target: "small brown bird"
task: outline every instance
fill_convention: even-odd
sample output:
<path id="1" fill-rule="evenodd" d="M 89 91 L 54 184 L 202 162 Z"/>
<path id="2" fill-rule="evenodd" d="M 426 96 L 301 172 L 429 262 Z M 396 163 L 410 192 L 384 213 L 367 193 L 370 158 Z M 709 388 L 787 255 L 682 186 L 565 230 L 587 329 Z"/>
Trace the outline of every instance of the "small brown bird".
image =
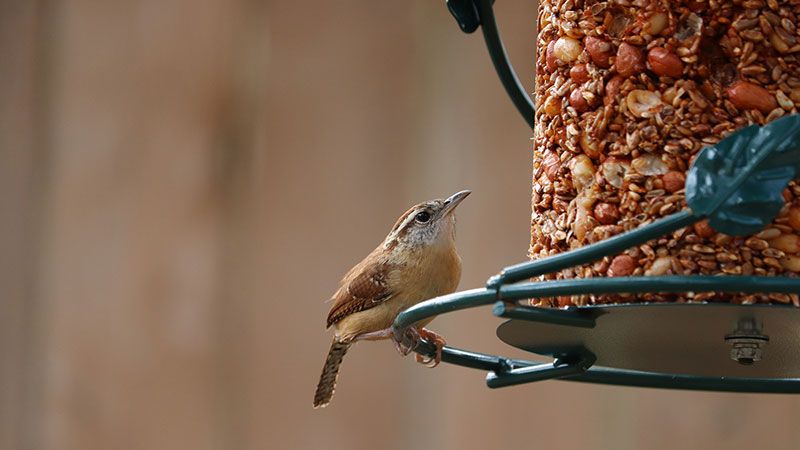
<path id="1" fill-rule="evenodd" d="M 461 261 L 455 247 L 455 209 L 471 192 L 465 189 L 445 199 L 437 199 L 421 203 L 411 208 L 400 217 L 382 243 L 344 276 L 338 289 L 332 298 L 333 303 L 327 318 L 327 327 L 334 326 L 335 334 L 314 397 L 314 407 L 324 407 L 329 403 L 333 395 L 340 365 L 345 354 L 351 345 L 360 340 L 377 340 L 393 338 L 399 351 L 405 355 L 413 349 L 401 344 L 402 338 L 393 335 L 392 324 L 400 312 L 424 300 L 453 292 L 459 283 L 461 272 Z M 418 357 L 418 361 L 435 365 L 440 361 L 444 340 L 438 335 L 424 328 L 432 319 L 415 324 L 409 331 L 413 339 L 423 338 L 436 344 L 437 352 L 432 361 Z"/>

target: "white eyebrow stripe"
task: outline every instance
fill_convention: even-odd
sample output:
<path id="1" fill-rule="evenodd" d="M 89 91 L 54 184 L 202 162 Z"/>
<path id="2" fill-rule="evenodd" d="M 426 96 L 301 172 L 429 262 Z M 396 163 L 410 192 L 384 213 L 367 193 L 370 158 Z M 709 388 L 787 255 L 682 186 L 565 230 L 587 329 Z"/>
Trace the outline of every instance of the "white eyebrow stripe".
<path id="1" fill-rule="evenodd" d="M 386 244 L 383 246 L 387 246 L 391 241 L 395 240 L 399 236 L 400 232 L 404 230 L 408 225 L 408 224 L 414 220 L 418 210 L 414 209 L 409 212 L 407 216 L 400 225 L 395 228 L 389 235 L 386 240 Z"/>

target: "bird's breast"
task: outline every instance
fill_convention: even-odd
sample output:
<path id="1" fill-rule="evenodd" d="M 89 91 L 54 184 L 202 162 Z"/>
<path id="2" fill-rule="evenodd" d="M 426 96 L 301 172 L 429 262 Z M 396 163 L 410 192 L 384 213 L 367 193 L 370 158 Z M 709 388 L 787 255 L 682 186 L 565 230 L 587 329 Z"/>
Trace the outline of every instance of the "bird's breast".
<path id="1" fill-rule="evenodd" d="M 405 284 L 404 289 L 407 293 L 406 303 L 410 306 L 424 300 L 453 292 L 456 288 L 459 282 L 461 274 L 461 260 L 455 250 L 445 249 L 439 250 L 428 252 L 427 257 L 415 258 L 413 263 L 409 262 L 406 268 L 407 272 L 403 277 Z"/>

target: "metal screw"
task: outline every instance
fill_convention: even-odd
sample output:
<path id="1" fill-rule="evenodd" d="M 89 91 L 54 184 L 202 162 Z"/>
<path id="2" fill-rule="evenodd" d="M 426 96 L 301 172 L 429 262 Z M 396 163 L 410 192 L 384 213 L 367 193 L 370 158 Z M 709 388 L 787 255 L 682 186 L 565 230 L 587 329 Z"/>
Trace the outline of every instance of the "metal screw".
<path id="1" fill-rule="evenodd" d="M 725 341 L 732 345 L 730 353 L 730 358 L 744 365 L 751 365 L 761 360 L 763 353 L 763 348 L 769 341 L 769 337 L 761 333 L 761 328 L 754 319 L 749 318 L 739 320 L 735 329 L 732 333 L 725 336 Z"/>

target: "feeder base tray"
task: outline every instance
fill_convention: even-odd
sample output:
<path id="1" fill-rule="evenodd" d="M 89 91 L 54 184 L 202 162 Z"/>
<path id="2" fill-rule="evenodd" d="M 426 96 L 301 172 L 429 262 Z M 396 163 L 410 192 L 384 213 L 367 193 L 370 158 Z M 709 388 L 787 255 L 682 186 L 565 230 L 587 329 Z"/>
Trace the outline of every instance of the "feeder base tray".
<path id="1" fill-rule="evenodd" d="M 558 357 L 588 351 L 596 357 L 594 365 L 654 373 L 712 377 L 772 378 L 800 378 L 800 309 L 786 306 L 714 304 L 631 304 L 576 307 L 570 310 L 596 318 L 593 328 L 520 320 L 510 320 L 498 326 L 497 335 L 501 340 L 515 347 L 538 354 Z"/>

